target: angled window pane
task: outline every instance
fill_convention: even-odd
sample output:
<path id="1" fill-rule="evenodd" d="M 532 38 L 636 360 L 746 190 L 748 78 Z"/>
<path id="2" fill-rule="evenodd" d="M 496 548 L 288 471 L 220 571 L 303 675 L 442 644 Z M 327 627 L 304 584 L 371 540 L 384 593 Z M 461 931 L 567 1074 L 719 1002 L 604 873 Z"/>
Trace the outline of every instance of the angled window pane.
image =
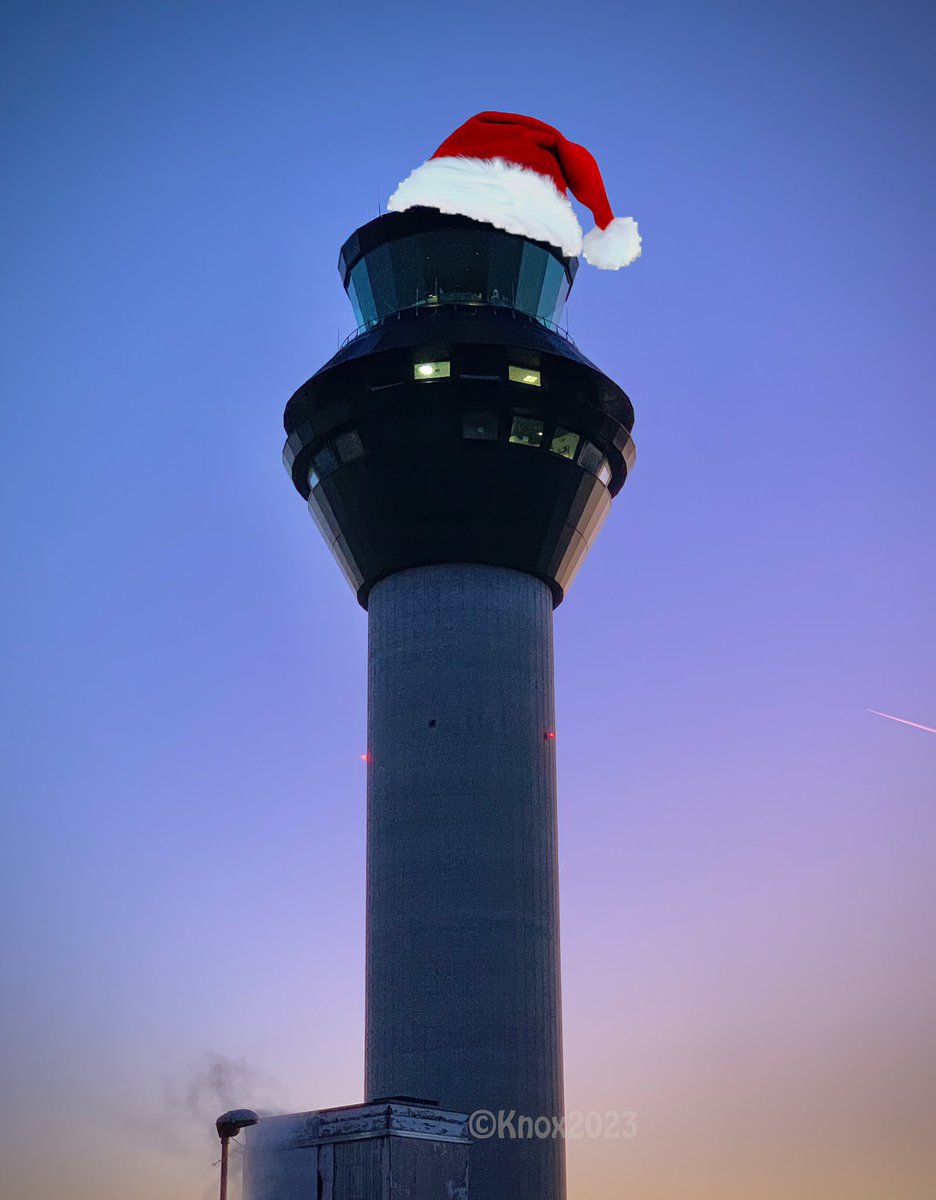
<path id="1" fill-rule="evenodd" d="M 513 443 L 538 447 L 542 444 L 544 424 L 542 420 L 532 417 L 515 415 L 513 419 L 509 441 Z"/>
<path id="2" fill-rule="evenodd" d="M 324 478 L 334 472 L 338 465 L 337 459 L 331 444 L 325 444 L 316 453 L 313 457 L 313 466 L 319 477 Z"/>
<path id="3" fill-rule="evenodd" d="M 557 299 L 563 286 L 566 282 L 565 271 L 561 263 L 551 256 L 547 256 L 546 272 L 543 285 L 536 312 L 537 317 L 554 320 L 557 304 Z"/>
<path id="4" fill-rule="evenodd" d="M 574 459 L 580 440 L 580 435 L 566 430 L 560 427 L 556 427 L 550 446 L 551 452 L 571 460 Z"/>
<path id="5" fill-rule="evenodd" d="M 517 282 L 515 307 L 532 315 L 537 315 L 542 303 L 543 284 L 549 262 L 554 261 L 549 253 L 540 247 L 525 242 L 523 248 L 519 278 Z M 561 272 L 561 265 L 557 264 Z"/>
<path id="6" fill-rule="evenodd" d="M 604 457 L 600 449 L 591 442 L 585 441 L 580 452 L 578 461 L 580 466 L 589 471 L 593 474 L 597 474 L 604 459 Z"/>
<path id="7" fill-rule="evenodd" d="M 364 456 L 364 448 L 359 434 L 353 430 L 336 437 L 335 446 L 339 458 L 342 463 L 347 463 Z"/>
<path id="8" fill-rule="evenodd" d="M 498 432 L 498 419 L 495 414 L 487 413 L 465 413 L 463 421 L 463 436 L 468 439 L 483 440 L 496 440 Z"/>

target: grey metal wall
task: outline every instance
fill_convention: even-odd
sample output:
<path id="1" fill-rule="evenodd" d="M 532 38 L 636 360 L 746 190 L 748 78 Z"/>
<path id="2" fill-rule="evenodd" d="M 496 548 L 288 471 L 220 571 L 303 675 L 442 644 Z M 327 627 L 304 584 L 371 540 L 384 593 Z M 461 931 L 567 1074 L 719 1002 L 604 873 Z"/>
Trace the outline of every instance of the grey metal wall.
<path id="1" fill-rule="evenodd" d="M 468 1144 L 465 1115 L 411 1105 L 361 1105 L 268 1117 L 246 1130 L 242 1200 L 468 1200 Z"/>
<path id="2" fill-rule="evenodd" d="M 445 1108 L 513 1112 L 533 1118 L 562 1114 L 557 848 L 551 592 L 538 578 L 504 568 L 461 564 L 420 567 L 396 573 L 375 585 L 369 599 L 369 716 L 366 1098 L 404 1095 L 439 1101 Z M 565 1147 L 559 1137 L 495 1138 L 474 1143 L 469 1154 L 470 1200 L 563 1200 Z"/>

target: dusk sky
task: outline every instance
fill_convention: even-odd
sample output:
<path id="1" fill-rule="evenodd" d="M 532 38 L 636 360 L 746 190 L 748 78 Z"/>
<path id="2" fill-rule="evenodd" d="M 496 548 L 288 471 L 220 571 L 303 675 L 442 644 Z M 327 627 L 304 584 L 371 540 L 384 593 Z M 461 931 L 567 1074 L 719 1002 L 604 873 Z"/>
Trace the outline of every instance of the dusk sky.
<path id="1" fill-rule="evenodd" d="M 566 1103 L 569 1110 L 637 1110 L 637 1138 L 569 1143 L 569 1200 L 931 1200 L 936 1193 L 936 734 L 873 716 L 868 707 L 936 727 L 936 81 L 932 6 L 905 2 L 470 4 L 6 2 L 0 19 L 2 306 L 0 481 L 4 518 L 2 613 L 3 970 L 0 1041 L 1 1200 L 202 1200 L 216 1188 L 214 1116 L 234 1104 L 285 1112 L 362 1099 L 366 620 L 281 465 L 283 405 L 355 323 L 335 269 L 340 244 L 467 116 L 487 108 L 535 114 L 595 153 L 616 211 L 639 220 L 645 253 L 621 273 L 581 266 L 567 311 L 571 336 L 634 400 L 637 465 L 556 619 Z"/>

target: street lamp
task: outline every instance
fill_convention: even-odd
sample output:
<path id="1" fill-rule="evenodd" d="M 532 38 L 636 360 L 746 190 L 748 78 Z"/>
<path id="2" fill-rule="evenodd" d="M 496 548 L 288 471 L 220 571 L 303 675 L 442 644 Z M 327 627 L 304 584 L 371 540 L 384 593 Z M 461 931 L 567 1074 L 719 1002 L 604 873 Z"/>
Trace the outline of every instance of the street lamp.
<path id="1" fill-rule="evenodd" d="M 237 1134 L 242 1128 L 256 1124 L 260 1118 L 253 1110 L 243 1109 L 229 1110 L 217 1118 L 216 1127 L 221 1144 L 220 1193 L 220 1200 L 226 1200 L 227 1192 L 228 1154 L 229 1140 Z"/>

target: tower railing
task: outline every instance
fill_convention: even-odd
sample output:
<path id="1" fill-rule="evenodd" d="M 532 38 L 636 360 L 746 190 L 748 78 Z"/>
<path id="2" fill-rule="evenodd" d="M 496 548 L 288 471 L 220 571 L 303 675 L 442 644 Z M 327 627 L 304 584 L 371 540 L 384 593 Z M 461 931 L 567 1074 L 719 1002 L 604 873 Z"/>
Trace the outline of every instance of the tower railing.
<path id="1" fill-rule="evenodd" d="M 466 308 L 478 309 L 488 307 L 509 313 L 513 318 L 537 323 L 557 334 L 572 346 L 577 345 L 568 331 L 549 318 L 539 316 L 519 310 L 510 304 L 491 299 L 481 300 L 464 299 L 447 299 L 443 301 L 419 301 L 385 317 L 366 322 L 358 326 L 341 341 L 338 348 L 340 350 L 363 335 L 382 325 L 386 325 L 395 319 L 399 320 L 404 315 L 418 315 L 422 312 L 434 312 L 444 308 L 450 308 L 456 311 Z"/>

